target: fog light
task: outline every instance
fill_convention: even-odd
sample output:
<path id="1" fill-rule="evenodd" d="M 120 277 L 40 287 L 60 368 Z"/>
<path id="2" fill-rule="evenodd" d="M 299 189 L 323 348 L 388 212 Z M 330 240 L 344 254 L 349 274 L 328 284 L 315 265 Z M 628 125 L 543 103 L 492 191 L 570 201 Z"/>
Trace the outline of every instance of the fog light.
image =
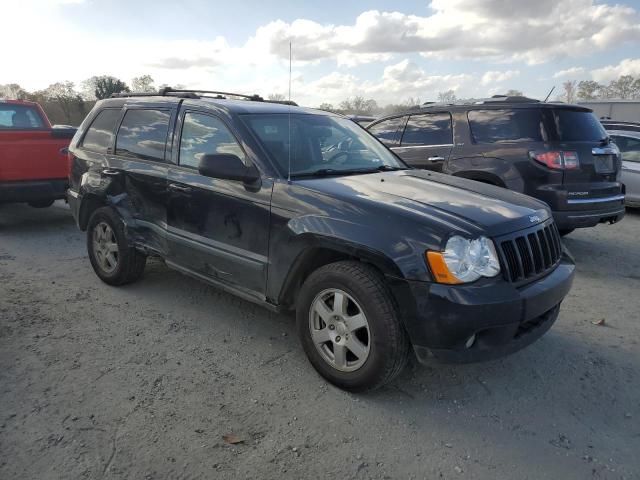
<path id="1" fill-rule="evenodd" d="M 472 347 L 475 342 L 476 338 L 476 335 L 474 334 L 466 341 L 465 346 L 467 349 Z"/>

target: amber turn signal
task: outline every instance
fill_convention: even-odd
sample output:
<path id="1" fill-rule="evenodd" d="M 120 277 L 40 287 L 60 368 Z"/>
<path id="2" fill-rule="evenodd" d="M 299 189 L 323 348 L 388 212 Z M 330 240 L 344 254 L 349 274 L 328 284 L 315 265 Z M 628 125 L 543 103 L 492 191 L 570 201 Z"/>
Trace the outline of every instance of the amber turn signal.
<path id="1" fill-rule="evenodd" d="M 438 283 L 449 284 L 459 284 L 463 283 L 451 273 L 448 268 L 445 261 L 443 252 L 429 251 L 426 252 L 427 262 L 435 279 Z"/>

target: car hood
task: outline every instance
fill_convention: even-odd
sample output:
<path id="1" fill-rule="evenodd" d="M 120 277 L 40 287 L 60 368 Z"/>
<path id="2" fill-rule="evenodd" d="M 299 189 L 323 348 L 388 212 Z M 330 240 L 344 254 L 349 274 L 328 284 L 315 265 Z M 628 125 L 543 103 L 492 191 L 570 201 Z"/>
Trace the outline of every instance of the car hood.
<path id="1" fill-rule="evenodd" d="M 400 171 L 338 177 L 326 177 L 317 179 L 300 181 L 300 185 L 346 201 L 354 196 L 361 201 L 383 204 L 385 208 L 396 209 L 400 213 L 434 216 L 449 224 L 454 224 L 476 234 L 479 229 L 486 235 L 495 236 L 513 232 L 545 221 L 550 218 L 550 212 L 545 204 L 533 198 L 506 189 L 461 178 L 422 170 L 404 170 Z M 452 215 L 464 222 L 452 222 Z"/>

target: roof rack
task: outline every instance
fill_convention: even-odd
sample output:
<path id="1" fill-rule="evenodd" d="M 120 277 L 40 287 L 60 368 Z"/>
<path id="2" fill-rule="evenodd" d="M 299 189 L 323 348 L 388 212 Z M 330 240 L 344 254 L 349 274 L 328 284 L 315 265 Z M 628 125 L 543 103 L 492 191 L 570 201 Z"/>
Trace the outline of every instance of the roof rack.
<path id="1" fill-rule="evenodd" d="M 117 93 L 111 94 L 110 98 L 146 97 L 159 96 L 171 96 L 175 97 L 196 99 L 204 97 L 222 99 L 229 97 L 239 97 L 251 101 L 273 103 L 297 106 L 297 103 L 287 100 L 266 100 L 258 94 L 249 95 L 229 92 L 194 89 L 174 89 L 170 87 L 165 87 L 156 92 L 147 92 L 143 93 L 127 92 Z"/>

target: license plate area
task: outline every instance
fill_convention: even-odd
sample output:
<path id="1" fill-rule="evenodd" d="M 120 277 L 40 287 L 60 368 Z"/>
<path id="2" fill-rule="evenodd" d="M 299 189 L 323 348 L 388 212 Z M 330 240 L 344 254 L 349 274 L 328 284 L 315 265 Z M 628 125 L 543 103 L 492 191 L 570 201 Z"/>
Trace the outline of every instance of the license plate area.
<path id="1" fill-rule="evenodd" d="M 613 155 L 594 155 L 594 165 L 596 173 L 611 173 L 615 171 L 614 164 L 614 159 Z"/>

